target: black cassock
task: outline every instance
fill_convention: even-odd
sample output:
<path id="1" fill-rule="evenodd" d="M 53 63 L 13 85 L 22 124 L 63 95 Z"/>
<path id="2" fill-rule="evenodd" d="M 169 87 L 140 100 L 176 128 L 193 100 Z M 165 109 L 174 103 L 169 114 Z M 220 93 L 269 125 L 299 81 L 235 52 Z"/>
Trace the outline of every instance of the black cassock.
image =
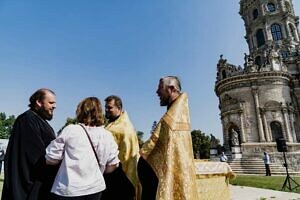
<path id="1" fill-rule="evenodd" d="M 54 131 L 48 123 L 37 114 L 30 110 L 29 110 L 18 116 L 14 124 L 11 136 L 10 136 L 4 162 L 4 182 L 2 194 L 2 200 L 45 200 L 50 199 L 50 191 L 59 166 L 47 166 L 45 160 L 45 150 L 48 145 L 55 137 Z"/>

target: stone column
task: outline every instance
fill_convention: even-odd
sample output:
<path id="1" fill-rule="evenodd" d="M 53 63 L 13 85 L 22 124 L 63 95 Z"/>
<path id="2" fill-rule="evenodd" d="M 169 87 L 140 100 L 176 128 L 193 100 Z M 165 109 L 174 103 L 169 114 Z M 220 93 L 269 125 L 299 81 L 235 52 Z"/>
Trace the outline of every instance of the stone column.
<path id="1" fill-rule="evenodd" d="M 290 130 L 290 126 L 288 116 L 288 111 L 286 107 L 282 107 L 282 110 L 284 121 L 285 126 L 286 138 L 288 142 L 292 142 L 292 139 Z"/>
<path id="2" fill-rule="evenodd" d="M 293 140 L 293 142 L 297 142 L 296 134 L 294 124 L 294 114 L 293 109 L 290 113 L 289 117 L 290 115 L 290 118 L 291 132 Z"/>
<path id="3" fill-rule="evenodd" d="M 259 137 L 260 142 L 265 142 L 265 138 L 264 136 L 263 129 L 262 120 L 260 116 L 259 102 L 258 93 L 258 89 L 255 85 L 253 88 L 252 86 L 252 92 L 254 100 L 256 115 L 257 121 L 257 125 Z"/>
<path id="4" fill-rule="evenodd" d="M 264 33 L 266 37 L 266 41 L 272 41 L 273 40 L 271 32 L 271 26 L 266 24 L 265 26 L 265 30 Z"/>
<path id="5" fill-rule="evenodd" d="M 286 37 L 292 39 L 293 38 L 293 34 L 292 36 L 291 31 L 289 27 L 288 23 L 287 21 L 284 25 L 284 28 L 286 33 Z M 294 39 L 296 39 L 295 37 Z"/>
<path id="6" fill-rule="evenodd" d="M 300 40 L 299 35 L 299 31 L 298 27 L 294 27 L 294 31 L 296 35 L 297 38 L 296 39 L 299 43 L 299 38 Z"/>
<path id="7" fill-rule="evenodd" d="M 265 114 L 265 109 L 260 109 L 260 111 L 262 118 L 264 129 L 265 137 L 267 142 L 271 142 L 271 139 L 269 130 Z"/>
<path id="8" fill-rule="evenodd" d="M 224 120 L 224 116 L 222 116 L 221 119 L 222 126 L 223 132 L 223 139 L 224 147 L 226 150 L 230 150 L 229 141 L 228 130 L 226 130 L 226 122 Z"/>
<path id="9" fill-rule="evenodd" d="M 246 142 L 244 128 L 244 121 L 243 112 L 241 111 L 239 112 L 240 122 L 240 129 L 241 143 L 245 143 Z"/>

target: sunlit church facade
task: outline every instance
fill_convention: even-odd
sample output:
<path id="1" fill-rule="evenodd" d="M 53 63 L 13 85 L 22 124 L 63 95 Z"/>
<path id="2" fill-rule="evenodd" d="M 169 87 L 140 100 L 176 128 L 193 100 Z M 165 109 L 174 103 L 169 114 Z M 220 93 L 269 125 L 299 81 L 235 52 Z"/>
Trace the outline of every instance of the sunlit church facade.
<path id="1" fill-rule="evenodd" d="M 246 33 L 245 37 L 250 53 L 242 55 L 245 61 L 243 66 L 238 66 L 231 64 L 221 55 L 217 65 L 217 74 L 215 88 L 215 92 L 219 99 L 219 103 L 220 115 L 223 131 L 224 146 L 227 153 L 231 155 L 232 159 L 238 159 L 248 157 L 262 156 L 262 151 L 268 151 L 274 161 L 281 161 L 282 154 L 277 151 L 276 144 L 276 139 L 282 137 L 285 139 L 288 147 L 288 158 L 295 170 L 300 171 L 300 122 L 300 37 L 298 27 L 299 23 L 299 19 L 294 12 L 292 0 L 240 0 L 240 14 L 244 22 Z"/>

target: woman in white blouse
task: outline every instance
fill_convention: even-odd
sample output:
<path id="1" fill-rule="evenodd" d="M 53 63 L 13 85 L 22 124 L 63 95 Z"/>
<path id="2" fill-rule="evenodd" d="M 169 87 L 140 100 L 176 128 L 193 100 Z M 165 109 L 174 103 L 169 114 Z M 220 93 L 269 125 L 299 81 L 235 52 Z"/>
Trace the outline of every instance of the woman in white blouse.
<path id="1" fill-rule="evenodd" d="M 109 173 L 116 169 L 119 163 L 118 154 L 119 153 L 117 144 L 115 142 L 111 133 L 102 127 L 104 120 L 100 100 L 95 97 L 90 97 L 81 101 L 77 107 L 76 116 L 78 124 L 66 126 L 58 137 L 50 143 L 46 150 L 46 155 L 45 155 L 47 164 L 55 165 L 61 163 L 53 185 L 51 191 L 53 193 L 54 199 L 61 200 L 67 199 L 94 200 L 99 200 L 101 197 L 101 193 L 106 187 L 102 173 Z M 94 148 L 93 151 L 92 144 Z"/>

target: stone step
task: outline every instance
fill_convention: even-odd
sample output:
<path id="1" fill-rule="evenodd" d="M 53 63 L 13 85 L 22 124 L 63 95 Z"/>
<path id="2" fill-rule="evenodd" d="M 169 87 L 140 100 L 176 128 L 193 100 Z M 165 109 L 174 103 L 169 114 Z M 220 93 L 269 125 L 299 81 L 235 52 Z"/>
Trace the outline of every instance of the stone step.
<path id="1" fill-rule="evenodd" d="M 233 169 L 231 170 L 235 172 L 238 171 L 245 171 L 252 172 L 261 173 L 265 173 L 265 169 L 260 169 L 262 170 L 256 169 L 244 169 L 238 168 L 240 169 Z M 271 172 L 276 173 L 286 173 L 286 171 L 284 170 L 277 170 L 271 169 Z M 293 173 L 295 172 L 290 172 Z"/>
<path id="2" fill-rule="evenodd" d="M 230 168 L 234 171 L 240 171 L 238 170 L 245 171 L 256 171 L 260 172 L 259 171 L 263 172 L 266 170 L 263 168 L 258 169 L 256 168 Z M 271 168 L 271 171 L 276 172 L 284 172 L 287 170 L 283 169 L 277 169 Z"/>
<path id="3" fill-rule="evenodd" d="M 262 164 L 248 163 L 249 164 L 237 163 L 230 163 L 230 166 L 259 166 L 263 167 L 266 165 Z M 279 168 L 283 167 L 283 165 L 271 164 L 269 165 L 275 167 L 281 167 Z"/>
<path id="4" fill-rule="evenodd" d="M 243 159 L 235 159 L 228 162 L 228 163 L 233 171 L 234 172 L 238 174 L 265 174 L 265 167 L 264 162 L 260 159 L 245 159 L 241 158 Z M 282 164 L 276 163 L 272 163 L 270 164 L 271 172 L 272 174 L 281 175 L 282 175 L 286 174 L 286 170 L 283 166 Z M 289 173 L 292 174 L 299 174 L 297 173 L 296 173 L 291 170 L 289 170 Z"/>
<path id="5" fill-rule="evenodd" d="M 256 172 L 246 171 L 232 171 L 236 174 L 252 174 L 263 175 L 266 173 L 264 172 L 258 172 L 254 171 Z M 285 175 L 287 174 L 283 172 L 275 172 L 271 171 L 272 176 L 273 175 L 278 175 L 276 176 L 282 175 L 280 176 Z M 299 176 L 299 173 L 295 172 L 291 173 L 288 173 L 292 176 Z"/>
<path id="6" fill-rule="evenodd" d="M 265 166 L 255 165 L 245 165 L 247 166 L 243 165 L 230 165 L 231 168 L 238 168 L 242 167 L 247 168 L 254 168 L 261 169 L 265 169 Z M 271 168 L 276 169 L 285 169 L 284 167 L 280 166 L 278 166 L 270 165 Z"/>
<path id="7" fill-rule="evenodd" d="M 241 170 L 239 169 L 244 170 L 250 170 L 263 171 L 266 169 L 264 168 L 253 168 L 239 167 L 232 167 L 230 168 L 234 171 L 235 170 Z M 284 171 L 285 173 L 285 169 L 281 168 L 269 168 L 273 171 Z"/>

